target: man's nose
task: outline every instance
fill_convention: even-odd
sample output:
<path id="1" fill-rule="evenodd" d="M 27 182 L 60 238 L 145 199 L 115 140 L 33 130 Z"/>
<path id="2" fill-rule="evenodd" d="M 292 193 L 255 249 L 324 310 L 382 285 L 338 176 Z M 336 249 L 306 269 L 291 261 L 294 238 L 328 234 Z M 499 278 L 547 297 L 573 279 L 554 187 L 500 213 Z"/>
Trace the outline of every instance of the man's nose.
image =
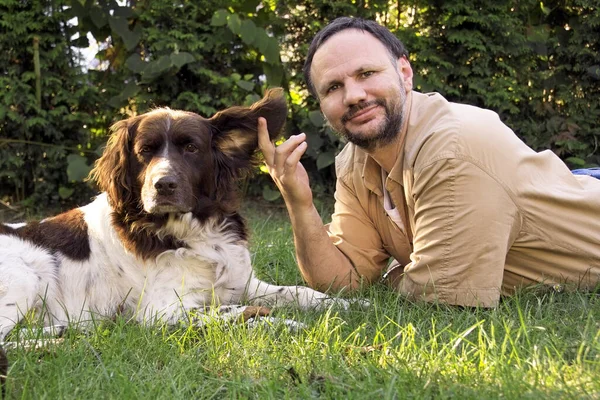
<path id="1" fill-rule="evenodd" d="M 345 89 L 344 98 L 344 105 L 351 106 L 367 100 L 367 94 L 365 89 L 360 83 L 356 82 L 349 82 L 351 83 L 346 83 L 344 89 Z"/>

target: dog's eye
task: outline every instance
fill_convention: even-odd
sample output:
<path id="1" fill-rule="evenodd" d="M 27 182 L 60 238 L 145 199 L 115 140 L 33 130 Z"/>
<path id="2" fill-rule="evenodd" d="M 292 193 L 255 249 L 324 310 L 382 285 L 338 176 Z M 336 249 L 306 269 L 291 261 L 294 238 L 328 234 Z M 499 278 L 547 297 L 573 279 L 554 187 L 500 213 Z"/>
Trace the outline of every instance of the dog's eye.
<path id="1" fill-rule="evenodd" d="M 186 145 L 185 146 L 184 148 L 185 152 L 194 153 L 198 152 L 199 150 L 199 148 L 194 144 L 190 143 Z"/>
<path id="2" fill-rule="evenodd" d="M 151 147 L 146 145 L 144 145 L 140 147 L 138 151 L 141 155 L 142 154 L 148 153 L 152 151 Z"/>

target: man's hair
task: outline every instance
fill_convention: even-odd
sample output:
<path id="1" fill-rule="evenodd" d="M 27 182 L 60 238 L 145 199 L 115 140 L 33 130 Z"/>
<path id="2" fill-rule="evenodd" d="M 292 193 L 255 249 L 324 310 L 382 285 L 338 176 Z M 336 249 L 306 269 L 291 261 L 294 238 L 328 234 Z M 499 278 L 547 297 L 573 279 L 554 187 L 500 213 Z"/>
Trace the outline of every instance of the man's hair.
<path id="1" fill-rule="evenodd" d="M 310 44 L 306 60 L 303 68 L 303 72 L 308 89 L 313 96 L 318 97 L 311 77 L 310 72 L 314 56 L 317 50 L 332 36 L 344 30 L 351 29 L 359 30 L 370 33 L 384 45 L 388 50 L 394 61 L 400 57 L 404 57 L 408 58 L 408 52 L 402 42 L 386 28 L 373 21 L 359 18 L 349 17 L 339 17 L 334 20 L 317 33 Z"/>

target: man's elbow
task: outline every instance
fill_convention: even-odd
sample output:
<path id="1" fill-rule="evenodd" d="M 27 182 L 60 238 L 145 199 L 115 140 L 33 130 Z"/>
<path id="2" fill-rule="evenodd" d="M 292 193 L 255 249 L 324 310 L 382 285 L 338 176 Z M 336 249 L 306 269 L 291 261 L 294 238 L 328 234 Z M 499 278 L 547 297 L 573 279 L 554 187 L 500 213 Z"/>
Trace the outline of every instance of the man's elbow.
<path id="1" fill-rule="evenodd" d="M 357 291 L 364 286 L 364 282 L 356 274 L 352 274 L 349 276 L 341 277 L 337 276 L 329 280 L 318 281 L 314 280 L 313 281 L 307 280 L 308 285 L 312 288 L 319 291 L 330 294 L 352 293 Z"/>

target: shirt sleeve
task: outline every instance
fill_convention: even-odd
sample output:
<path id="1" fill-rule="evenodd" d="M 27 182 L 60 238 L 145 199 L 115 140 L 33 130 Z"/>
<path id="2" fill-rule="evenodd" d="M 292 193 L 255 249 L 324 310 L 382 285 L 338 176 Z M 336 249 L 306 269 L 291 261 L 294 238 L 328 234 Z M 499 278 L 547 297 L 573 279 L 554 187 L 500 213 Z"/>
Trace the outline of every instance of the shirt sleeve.
<path id="1" fill-rule="evenodd" d="M 371 283 L 380 279 L 390 257 L 383 247 L 383 243 L 380 235 L 357 195 L 347 183 L 338 178 L 336 185 L 335 200 L 335 208 L 331 223 L 326 226 L 329 236 L 334 244 L 350 261 L 358 275 L 367 283 Z M 363 203 L 368 204 L 368 200 L 363 199 Z"/>
<path id="2" fill-rule="evenodd" d="M 415 172 L 411 203 L 414 215 L 413 250 L 410 263 L 405 266 L 403 277 L 398 287 L 401 292 L 411 297 L 457 305 L 493 307 L 497 305 L 500 298 L 506 255 L 520 228 L 520 214 L 507 189 L 494 177 L 470 161 L 457 158 L 449 158 L 436 161 Z"/>

